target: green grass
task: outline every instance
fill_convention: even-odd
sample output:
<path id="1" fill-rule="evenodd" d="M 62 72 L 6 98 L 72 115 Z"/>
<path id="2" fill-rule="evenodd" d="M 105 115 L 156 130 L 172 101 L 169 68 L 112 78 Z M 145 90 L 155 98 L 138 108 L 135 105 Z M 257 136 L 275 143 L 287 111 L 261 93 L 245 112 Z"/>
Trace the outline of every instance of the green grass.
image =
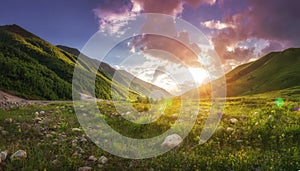
<path id="1" fill-rule="evenodd" d="M 99 148 L 85 136 L 84 132 L 75 132 L 71 129 L 79 127 L 73 108 L 71 103 L 53 104 L 46 106 L 31 106 L 24 108 L 17 108 L 6 111 L 0 111 L 0 125 L 10 133 L 6 136 L 0 135 L 1 142 L 0 147 L 1 150 L 8 150 L 10 155 L 14 152 L 20 149 L 26 150 L 28 155 L 27 159 L 16 161 L 9 160 L 4 163 L 0 164 L 0 170 L 31 170 L 35 169 L 40 170 L 75 170 L 82 166 L 90 166 L 97 170 L 148 170 L 152 169 L 157 170 L 210 170 L 295 170 L 300 169 L 300 114 L 293 109 L 300 105 L 300 101 L 287 100 L 284 96 L 285 104 L 283 107 L 276 107 L 275 102 L 276 98 L 242 97 L 228 98 L 222 119 L 217 130 L 209 141 L 202 145 L 198 145 L 199 137 L 210 107 L 210 101 L 202 101 L 200 104 L 201 110 L 198 116 L 195 126 L 180 146 L 169 152 L 153 158 L 140 160 L 136 160 L 124 159 L 110 154 L 104 151 Z M 176 113 L 179 104 L 175 102 L 169 105 L 163 116 L 155 122 L 145 125 L 134 124 L 124 119 L 118 114 L 114 108 L 114 104 L 110 102 L 101 102 L 98 107 L 103 111 L 103 116 L 110 125 L 119 132 L 129 137 L 142 138 L 152 137 L 160 134 L 169 128 L 176 119 L 172 114 Z M 44 125 L 32 123 L 35 116 L 35 111 L 45 111 L 48 122 Z M 99 169 L 96 163 L 86 160 L 91 155 L 98 157 L 105 155 L 109 160 Z M 52 137 L 47 138 L 45 135 L 37 136 L 37 127 L 43 130 L 49 134 L 56 132 Z M 85 137 L 89 141 L 73 146 L 72 141 L 79 137 Z M 19 128 L 17 123 L 26 123 L 30 125 L 30 129 L 23 130 Z M 81 147 L 84 152 L 81 156 L 74 156 L 77 146 Z M 14 122 L 11 125 L 4 122 L 5 118 L 13 118 Z M 235 125 L 230 123 L 230 118 L 235 118 L 239 120 Z M 56 159 L 60 160 L 60 164 L 55 165 L 50 162 Z M 197 104 L 191 102 L 190 108 L 196 108 Z M 232 132 L 225 130 L 229 127 L 234 128 Z M 142 106 L 148 104 L 135 104 L 135 106 Z M 57 144 L 53 145 L 55 139 L 59 140 Z"/>

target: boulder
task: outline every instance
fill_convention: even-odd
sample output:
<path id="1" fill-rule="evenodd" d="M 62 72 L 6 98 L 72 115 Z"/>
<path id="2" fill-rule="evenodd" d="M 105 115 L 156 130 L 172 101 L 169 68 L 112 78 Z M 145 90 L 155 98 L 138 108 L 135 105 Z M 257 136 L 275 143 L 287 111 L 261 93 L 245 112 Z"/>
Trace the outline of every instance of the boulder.
<path id="1" fill-rule="evenodd" d="M 234 130 L 234 128 L 230 127 L 229 126 L 226 130 L 229 132 L 233 132 Z"/>
<path id="2" fill-rule="evenodd" d="M 96 162 L 97 160 L 97 158 L 92 155 L 93 156 L 89 156 L 88 160 L 91 161 Z"/>
<path id="3" fill-rule="evenodd" d="M 78 171 L 91 171 L 93 169 L 91 167 L 86 166 L 78 168 Z"/>
<path id="4" fill-rule="evenodd" d="M 236 124 L 238 121 L 239 120 L 235 118 L 231 118 L 230 121 L 231 124 Z"/>
<path id="5" fill-rule="evenodd" d="M 12 118 L 7 118 L 7 120 L 6 118 L 4 122 L 8 124 L 10 124 L 14 121 L 13 120 Z"/>
<path id="6" fill-rule="evenodd" d="M 2 151 L 0 154 L 0 163 L 5 161 L 7 157 L 8 153 L 7 151 Z"/>
<path id="7" fill-rule="evenodd" d="M 13 154 L 10 158 L 12 159 L 10 160 L 15 160 L 15 159 L 19 160 L 27 157 L 27 155 L 26 151 L 22 150 L 19 150 Z"/>
<path id="8" fill-rule="evenodd" d="M 164 146 L 168 146 L 166 147 L 172 148 L 177 146 L 184 140 L 177 134 L 173 134 L 168 136 L 167 136 L 164 141 L 161 145 Z"/>

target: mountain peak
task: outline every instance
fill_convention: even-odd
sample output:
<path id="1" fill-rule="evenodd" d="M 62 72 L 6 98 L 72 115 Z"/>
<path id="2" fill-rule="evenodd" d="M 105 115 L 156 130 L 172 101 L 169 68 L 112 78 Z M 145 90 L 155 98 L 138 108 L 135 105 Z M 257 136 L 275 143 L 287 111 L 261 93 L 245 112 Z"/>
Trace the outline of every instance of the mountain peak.
<path id="1" fill-rule="evenodd" d="M 0 26 L 0 30 L 4 30 L 15 33 L 16 34 L 18 34 L 25 37 L 34 37 L 32 36 L 36 37 L 35 35 L 29 32 L 20 26 L 15 24 L 11 24 L 13 25 L 8 25 Z"/>
<path id="2" fill-rule="evenodd" d="M 79 56 L 80 55 L 80 51 L 78 49 L 69 47 L 62 45 L 58 45 L 55 47 L 57 47 L 63 50 L 72 54 L 76 56 Z"/>

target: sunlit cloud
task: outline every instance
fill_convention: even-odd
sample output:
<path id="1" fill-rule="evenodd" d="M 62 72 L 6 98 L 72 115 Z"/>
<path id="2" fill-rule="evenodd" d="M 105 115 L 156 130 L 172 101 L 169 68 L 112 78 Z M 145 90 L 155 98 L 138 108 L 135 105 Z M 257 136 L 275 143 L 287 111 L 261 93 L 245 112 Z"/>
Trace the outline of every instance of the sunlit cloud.
<path id="1" fill-rule="evenodd" d="M 221 30 L 227 28 L 234 28 L 236 27 L 232 24 L 228 23 L 223 23 L 218 20 L 217 21 L 213 20 L 211 20 L 209 21 L 201 22 L 201 25 L 208 28 L 213 29 Z"/>

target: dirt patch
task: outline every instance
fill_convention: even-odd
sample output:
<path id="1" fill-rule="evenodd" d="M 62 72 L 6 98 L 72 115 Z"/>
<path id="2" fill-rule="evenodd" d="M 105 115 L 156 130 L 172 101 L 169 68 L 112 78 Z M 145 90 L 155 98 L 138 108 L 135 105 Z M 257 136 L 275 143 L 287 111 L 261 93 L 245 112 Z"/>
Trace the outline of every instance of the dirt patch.
<path id="1" fill-rule="evenodd" d="M 16 96 L 6 93 L 7 92 L 0 91 L 0 108 L 5 109 L 7 109 L 15 107 L 25 106 L 29 105 L 29 102 L 26 100 Z"/>

